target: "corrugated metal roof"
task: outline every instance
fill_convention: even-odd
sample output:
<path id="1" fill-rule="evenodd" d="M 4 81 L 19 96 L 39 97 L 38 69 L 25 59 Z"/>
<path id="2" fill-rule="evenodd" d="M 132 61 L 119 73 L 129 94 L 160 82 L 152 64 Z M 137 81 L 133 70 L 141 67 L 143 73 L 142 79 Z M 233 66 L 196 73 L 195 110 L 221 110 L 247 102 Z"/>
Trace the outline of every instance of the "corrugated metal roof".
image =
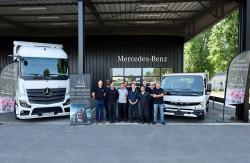
<path id="1" fill-rule="evenodd" d="M 134 26 L 135 28 L 142 27 L 152 27 L 152 32 L 147 34 L 159 33 L 159 31 L 154 31 L 162 27 L 176 27 L 175 35 L 179 30 L 180 35 L 189 39 L 196 35 L 213 24 L 219 21 L 227 15 L 238 8 L 238 4 L 235 3 L 234 0 L 221 1 L 199 0 L 147 0 L 84 0 L 85 4 L 85 22 L 86 28 L 96 27 L 97 35 L 99 30 L 101 34 L 106 33 L 101 30 L 105 30 L 110 27 L 119 27 L 119 29 L 127 30 L 121 27 L 129 27 L 132 31 Z M 27 27 L 28 28 L 44 28 L 77 27 L 78 15 L 78 0 L 13 0 L 9 1 L 0 2 L 0 29 L 7 29 L 15 26 L 21 28 Z M 162 34 L 172 34 L 162 30 Z M 128 30 L 123 33 L 129 34 Z M 117 32 L 122 34 L 122 31 Z M 113 34 L 111 32 L 107 34 Z"/>

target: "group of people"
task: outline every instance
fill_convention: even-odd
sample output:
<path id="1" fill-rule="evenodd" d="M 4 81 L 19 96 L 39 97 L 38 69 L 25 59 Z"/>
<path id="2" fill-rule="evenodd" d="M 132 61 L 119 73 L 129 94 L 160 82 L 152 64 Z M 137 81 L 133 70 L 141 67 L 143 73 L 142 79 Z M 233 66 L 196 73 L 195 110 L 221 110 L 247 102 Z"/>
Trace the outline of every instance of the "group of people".
<path id="1" fill-rule="evenodd" d="M 149 88 L 147 85 L 147 81 L 145 80 L 143 81 L 141 86 L 139 88 L 135 80 L 132 82 L 130 87 L 128 86 L 128 82 L 121 83 L 120 89 L 116 90 L 114 83 L 112 83 L 110 79 L 107 79 L 105 87 L 102 80 L 98 80 L 98 85 L 94 91 L 92 92 L 92 96 L 95 100 L 96 108 L 96 124 L 100 123 L 105 124 L 104 119 L 104 107 L 106 112 L 106 121 L 109 121 L 111 123 L 116 123 L 116 111 L 118 105 L 118 122 L 122 121 L 127 122 L 130 114 L 130 123 L 133 123 L 135 121 L 138 123 L 156 124 L 157 120 L 158 110 L 160 110 L 160 118 L 161 124 L 165 125 L 164 118 L 164 103 L 163 99 L 164 93 L 163 89 L 160 88 L 160 83 L 150 83 Z"/>

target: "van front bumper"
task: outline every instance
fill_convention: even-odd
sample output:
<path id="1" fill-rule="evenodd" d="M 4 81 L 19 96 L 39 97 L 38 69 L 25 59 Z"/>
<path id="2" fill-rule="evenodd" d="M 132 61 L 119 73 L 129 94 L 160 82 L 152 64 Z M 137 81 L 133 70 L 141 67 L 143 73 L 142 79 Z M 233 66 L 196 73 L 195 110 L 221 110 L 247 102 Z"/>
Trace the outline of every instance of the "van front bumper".
<path id="1" fill-rule="evenodd" d="M 205 111 L 203 110 L 188 110 L 174 109 L 164 108 L 164 114 L 167 115 L 181 116 L 192 117 L 201 117 L 205 116 Z"/>

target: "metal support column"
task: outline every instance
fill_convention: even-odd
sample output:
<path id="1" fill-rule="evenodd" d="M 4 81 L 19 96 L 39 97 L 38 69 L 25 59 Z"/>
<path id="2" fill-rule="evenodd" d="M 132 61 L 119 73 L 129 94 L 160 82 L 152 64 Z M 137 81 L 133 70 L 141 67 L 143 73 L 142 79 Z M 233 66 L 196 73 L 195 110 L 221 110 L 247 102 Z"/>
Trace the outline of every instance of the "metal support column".
<path id="1" fill-rule="evenodd" d="M 247 50 L 250 50 L 250 9 L 250 1 L 248 0 L 242 0 L 240 4 L 239 11 L 239 26 L 238 45 L 238 53 L 240 53 Z M 242 104 L 236 105 L 236 115 L 238 119 L 244 121 L 244 122 L 248 122 L 249 121 L 248 117 L 249 107 L 249 96 L 248 92 L 249 88 L 249 84 L 247 84 L 244 102 L 244 104 Z M 249 78 L 248 81 L 249 83 Z"/>
<path id="2" fill-rule="evenodd" d="M 79 0 L 78 3 L 78 74 L 82 74 L 85 73 L 85 63 L 84 59 L 85 49 L 85 16 L 84 12 L 85 12 L 84 4 L 83 0 Z"/>

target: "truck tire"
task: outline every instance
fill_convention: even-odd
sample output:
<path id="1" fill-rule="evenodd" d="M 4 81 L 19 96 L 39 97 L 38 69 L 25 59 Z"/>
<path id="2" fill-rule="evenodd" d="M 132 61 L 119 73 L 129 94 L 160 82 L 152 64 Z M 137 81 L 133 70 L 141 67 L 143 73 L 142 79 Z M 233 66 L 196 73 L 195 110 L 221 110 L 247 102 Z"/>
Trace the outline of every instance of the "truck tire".
<path id="1" fill-rule="evenodd" d="M 16 114 L 16 102 L 14 105 L 14 111 L 15 119 L 19 120 L 19 119 Z"/>

